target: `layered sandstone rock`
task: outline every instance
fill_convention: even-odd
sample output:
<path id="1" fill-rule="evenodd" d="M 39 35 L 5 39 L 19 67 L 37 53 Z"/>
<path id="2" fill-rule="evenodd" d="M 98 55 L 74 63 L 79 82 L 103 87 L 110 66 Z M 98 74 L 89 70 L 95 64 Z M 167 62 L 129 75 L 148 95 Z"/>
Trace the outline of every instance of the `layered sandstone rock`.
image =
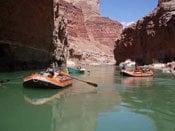
<path id="1" fill-rule="evenodd" d="M 115 58 L 118 64 L 119 63 L 127 59 L 131 59 L 141 64 L 148 64 L 159 61 L 160 62 L 166 62 L 171 61 L 175 59 L 175 0 L 159 0 L 158 7 L 152 12 L 148 15 L 141 19 L 136 22 L 138 23 L 133 24 L 127 28 L 124 29 L 122 34 L 119 40 L 116 41 L 116 46 L 114 52 Z"/>
<path id="2" fill-rule="evenodd" d="M 121 32 L 123 27 L 120 23 L 116 21 L 112 21 L 111 19 L 104 17 L 100 16 L 99 11 L 99 0 L 88 0 L 90 1 L 84 0 L 62 0 L 62 4 L 61 9 L 63 13 L 68 20 L 68 29 L 69 39 L 71 50 L 74 50 L 74 56 L 79 58 L 80 55 L 82 59 L 87 60 L 89 60 L 88 63 L 96 62 L 100 61 L 102 63 L 108 63 L 110 59 L 111 61 L 113 58 L 113 50 L 115 42 L 113 42 L 117 39 Z"/>
<path id="3" fill-rule="evenodd" d="M 106 17 L 105 17 L 98 16 L 94 17 L 90 19 L 85 22 L 86 24 L 87 30 L 90 35 L 92 35 L 92 40 L 99 41 L 102 45 L 106 45 L 112 48 L 114 47 L 114 41 L 118 38 L 121 33 L 122 26 L 119 22 L 115 21 L 112 20 Z"/>
<path id="4" fill-rule="evenodd" d="M 60 13 L 65 16 L 66 20 L 67 18 L 68 27 L 67 25 L 67 30 L 69 34 L 69 38 L 73 37 L 78 38 L 76 37 L 81 38 L 88 40 L 89 40 L 89 36 L 88 36 L 84 21 L 84 17 L 83 13 L 81 9 L 75 6 L 74 5 L 63 0 L 60 0 Z"/>
<path id="5" fill-rule="evenodd" d="M 39 1 L 29 0 L 25 1 L 15 0 L 2 0 L 0 8 L 0 70 L 11 70 L 21 68 L 19 69 L 39 68 L 47 66 L 50 62 L 53 54 L 57 55 L 59 58 L 59 49 L 63 47 L 63 44 L 66 44 L 66 35 L 65 28 L 66 25 L 63 17 L 59 15 L 59 10 L 58 1 L 48 0 Z"/>

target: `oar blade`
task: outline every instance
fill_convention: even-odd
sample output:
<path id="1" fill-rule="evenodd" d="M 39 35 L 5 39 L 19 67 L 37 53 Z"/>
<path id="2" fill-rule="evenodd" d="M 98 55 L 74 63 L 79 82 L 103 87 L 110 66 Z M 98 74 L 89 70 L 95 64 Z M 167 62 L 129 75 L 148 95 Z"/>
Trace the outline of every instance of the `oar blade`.
<path id="1" fill-rule="evenodd" d="M 86 82 L 86 83 L 95 87 L 97 87 L 99 86 L 95 83 L 90 82 Z"/>

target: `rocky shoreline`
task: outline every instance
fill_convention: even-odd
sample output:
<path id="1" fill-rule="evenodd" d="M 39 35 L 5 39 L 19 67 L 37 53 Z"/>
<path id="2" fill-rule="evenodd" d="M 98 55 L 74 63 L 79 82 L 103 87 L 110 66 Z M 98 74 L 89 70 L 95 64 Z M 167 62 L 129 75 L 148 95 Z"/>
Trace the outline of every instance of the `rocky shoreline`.
<path id="1" fill-rule="evenodd" d="M 163 63 L 153 63 L 148 65 L 144 65 L 140 66 L 140 68 L 145 69 L 149 69 L 161 71 L 162 73 L 171 74 L 175 75 L 175 61 L 171 61 L 173 62 Z M 130 70 L 133 70 L 137 67 L 135 66 L 139 66 L 138 63 L 129 59 L 128 60 L 124 60 L 126 61 L 120 63 L 119 66 L 119 67 L 122 71 L 122 69 Z"/>
<path id="2" fill-rule="evenodd" d="M 92 55 L 83 56 L 80 60 L 73 58 L 69 59 L 68 62 L 69 63 L 71 63 L 66 66 L 87 66 L 92 65 L 90 66 L 105 65 L 115 65 L 115 61 L 113 56 L 110 56 L 98 54 L 90 54 Z M 85 55 L 87 53 L 86 51 Z"/>
<path id="3" fill-rule="evenodd" d="M 163 63 L 155 63 L 147 66 L 155 70 L 158 70 L 162 72 L 162 73 L 171 74 L 175 75 L 175 61 L 171 61 L 173 62 Z"/>

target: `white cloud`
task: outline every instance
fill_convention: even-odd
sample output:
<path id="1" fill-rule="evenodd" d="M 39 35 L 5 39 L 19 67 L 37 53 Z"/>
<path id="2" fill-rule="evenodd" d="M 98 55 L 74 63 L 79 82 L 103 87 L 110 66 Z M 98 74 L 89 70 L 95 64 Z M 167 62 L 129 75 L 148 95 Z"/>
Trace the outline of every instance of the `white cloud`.
<path id="1" fill-rule="evenodd" d="M 121 23 L 125 29 L 126 26 L 127 27 L 132 24 L 136 22 L 133 21 L 131 22 L 121 22 Z"/>

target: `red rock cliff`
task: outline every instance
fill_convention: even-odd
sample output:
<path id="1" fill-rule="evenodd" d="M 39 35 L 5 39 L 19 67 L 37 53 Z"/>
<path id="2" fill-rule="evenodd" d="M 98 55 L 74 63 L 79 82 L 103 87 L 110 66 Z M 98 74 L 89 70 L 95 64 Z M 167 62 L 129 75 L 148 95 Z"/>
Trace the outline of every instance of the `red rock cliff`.
<path id="1" fill-rule="evenodd" d="M 160 62 L 166 62 L 170 61 L 175 60 L 175 0 L 159 0 L 158 7 L 152 12 L 148 15 L 137 21 L 137 23 L 133 24 L 127 28 L 124 29 L 122 34 L 119 40 L 116 41 L 116 44 L 114 52 L 115 58 L 117 63 L 119 63 L 127 59 L 131 59 L 136 61 L 141 64 L 148 64 L 159 61 Z"/>
<path id="2" fill-rule="evenodd" d="M 63 12 L 61 12 L 65 17 L 67 19 L 68 27 L 67 25 L 67 30 L 68 32 L 70 37 L 76 37 L 85 39 L 89 40 L 89 36 L 88 36 L 84 21 L 84 16 L 82 10 L 79 8 L 78 8 L 72 4 L 67 2 L 63 0 L 60 0 L 60 10 Z"/>
<path id="3" fill-rule="evenodd" d="M 92 61 L 99 61 L 96 59 L 100 59 L 103 57 L 107 57 L 104 59 L 109 59 L 108 56 L 109 56 L 111 61 L 113 56 L 113 52 L 115 41 L 119 36 L 121 32 L 123 27 L 120 23 L 116 21 L 112 21 L 111 19 L 104 17 L 100 16 L 99 9 L 99 4 L 100 6 L 99 0 L 88 0 L 90 1 L 84 0 L 62 0 L 62 5 L 61 9 L 64 14 L 68 20 L 68 27 L 69 41 L 72 49 L 77 53 L 86 57 L 84 58 L 89 58 L 89 56 Z M 90 57 L 92 56 L 93 58 Z"/>
<path id="4" fill-rule="evenodd" d="M 89 19 L 85 22 L 86 24 L 87 29 L 90 35 L 91 33 L 95 41 L 99 41 L 101 44 L 106 45 L 112 48 L 114 47 L 114 42 L 118 37 L 121 33 L 122 26 L 119 22 L 115 21 L 112 20 L 106 17 L 97 16 L 95 17 L 91 17 L 93 18 Z"/>
<path id="5" fill-rule="evenodd" d="M 92 17 L 97 16 L 99 15 L 100 5 L 100 0 L 64 0 L 67 1 L 69 3 L 70 3 L 77 7 L 81 9 L 85 18 L 86 19 L 90 19 Z"/>

